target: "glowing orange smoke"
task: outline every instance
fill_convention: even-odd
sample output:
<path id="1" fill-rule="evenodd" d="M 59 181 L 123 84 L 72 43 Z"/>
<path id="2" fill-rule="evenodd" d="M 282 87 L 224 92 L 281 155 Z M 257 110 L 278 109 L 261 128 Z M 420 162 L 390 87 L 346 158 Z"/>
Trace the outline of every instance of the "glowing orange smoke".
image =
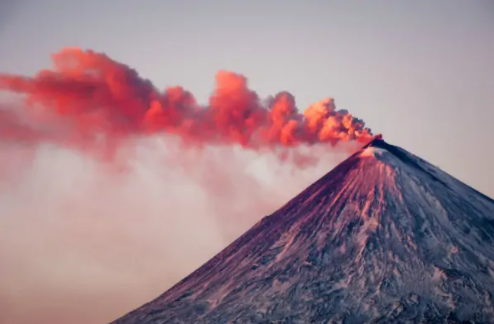
<path id="1" fill-rule="evenodd" d="M 372 132 L 364 123 L 347 112 L 336 110 L 332 99 L 325 99 L 308 107 L 302 114 L 296 109 L 294 96 L 286 92 L 279 93 L 266 105 L 262 104 L 257 94 L 248 88 L 246 78 L 233 72 L 221 71 L 216 74 L 216 86 L 206 106 L 198 105 L 193 95 L 180 87 L 173 87 L 161 92 L 149 81 L 139 76 L 137 72 L 125 65 L 115 61 L 104 54 L 77 48 L 66 48 L 52 56 L 54 66 L 52 70 L 42 70 L 34 77 L 0 74 L 0 89 L 24 95 L 23 118 L 28 114 L 30 123 L 7 114 L 0 114 L 0 135 L 5 139 L 30 141 L 49 140 L 70 145 L 92 145 L 103 141 L 105 145 L 118 144 L 119 139 L 147 134 L 166 133 L 178 136 L 186 143 L 197 145 L 211 144 L 218 145 L 238 145 L 251 149 L 269 149 L 326 143 L 334 145 L 341 141 L 357 141 L 363 143 L 372 140 Z"/>

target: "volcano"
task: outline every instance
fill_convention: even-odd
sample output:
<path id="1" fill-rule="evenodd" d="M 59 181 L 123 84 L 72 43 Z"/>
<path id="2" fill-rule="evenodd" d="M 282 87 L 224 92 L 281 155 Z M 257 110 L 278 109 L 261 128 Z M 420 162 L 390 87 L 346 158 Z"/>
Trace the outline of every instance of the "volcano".
<path id="1" fill-rule="evenodd" d="M 202 323 L 206 324 L 255 323 L 494 323 L 494 201 L 415 155 L 377 137 L 271 215 L 267 216 L 208 262 L 157 298 L 117 320 L 113 324 Z"/>

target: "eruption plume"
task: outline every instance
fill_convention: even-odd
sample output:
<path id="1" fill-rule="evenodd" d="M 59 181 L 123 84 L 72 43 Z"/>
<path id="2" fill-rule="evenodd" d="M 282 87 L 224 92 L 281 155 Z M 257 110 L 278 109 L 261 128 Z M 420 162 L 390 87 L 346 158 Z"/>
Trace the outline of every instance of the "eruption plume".
<path id="1" fill-rule="evenodd" d="M 149 81 L 139 76 L 136 71 L 98 52 L 76 48 L 66 48 L 52 56 L 54 65 L 52 70 L 42 70 L 34 77 L 0 74 L 0 90 L 21 94 L 25 102 L 21 117 L 5 114 L 0 115 L 0 131 L 3 139 L 30 141 L 43 139 L 57 142 L 61 144 L 91 146 L 97 144 L 108 149 L 113 148 L 124 138 L 149 134 L 169 134 L 178 136 L 186 145 L 235 145 L 254 150 L 272 150 L 323 143 L 335 145 L 339 142 L 355 141 L 365 143 L 372 139 L 372 132 L 363 122 L 344 110 L 336 110 L 333 99 L 328 98 L 311 105 L 302 114 L 297 110 L 295 99 L 290 93 L 280 92 L 264 104 L 256 93 L 248 88 L 247 80 L 244 76 L 228 71 L 219 71 L 216 76 L 216 85 L 207 105 L 199 105 L 191 93 L 179 86 L 160 91 Z"/>
<path id="2" fill-rule="evenodd" d="M 294 96 L 285 91 L 263 100 L 249 88 L 245 76 L 226 71 L 217 72 L 215 88 L 206 104 L 199 104 L 191 93 L 179 86 L 160 90 L 129 67 L 113 60 L 104 54 L 76 48 L 67 48 L 53 55 L 53 68 L 39 72 L 33 77 L 0 73 L 0 298 L 0 323 L 22 324 L 39 323 L 93 324 L 110 322 L 113 318 L 153 297 L 207 260 L 262 217 L 270 213 L 326 171 L 337 155 L 353 150 L 372 139 L 372 133 L 363 122 L 345 111 L 336 109 L 332 98 L 315 103 L 301 113 L 297 108 Z M 343 150 L 328 151 L 331 147 L 344 142 Z M 303 168 L 319 162 L 323 168 Z"/>

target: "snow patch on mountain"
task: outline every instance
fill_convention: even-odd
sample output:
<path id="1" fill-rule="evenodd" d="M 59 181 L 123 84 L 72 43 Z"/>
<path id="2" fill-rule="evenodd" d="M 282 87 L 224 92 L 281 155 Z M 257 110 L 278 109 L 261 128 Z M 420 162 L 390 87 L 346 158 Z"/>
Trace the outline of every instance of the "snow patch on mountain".
<path id="1" fill-rule="evenodd" d="M 360 155 L 360 157 L 372 157 L 379 156 L 388 151 L 385 150 L 385 149 L 377 147 L 373 147 L 371 146 L 361 150 Z"/>

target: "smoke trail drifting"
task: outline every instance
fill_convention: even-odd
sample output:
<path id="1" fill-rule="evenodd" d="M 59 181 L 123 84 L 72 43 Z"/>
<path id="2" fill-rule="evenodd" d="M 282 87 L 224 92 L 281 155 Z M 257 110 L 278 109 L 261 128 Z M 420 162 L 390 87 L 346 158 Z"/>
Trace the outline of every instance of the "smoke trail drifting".
<path id="1" fill-rule="evenodd" d="M 343 146 L 352 149 L 371 138 L 371 130 L 348 112 L 336 110 L 332 99 L 321 100 L 300 113 L 291 94 L 284 92 L 262 101 L 248 86 L 244 76 L 222 70 L 216 77 L 216 86 L 206 106 L 198 104 L 192 94 L 180 87 L 174 87 L 161 91 L 130 68 L 100 53 L 70 48 L 53 55 L 54 69 L 41 71 L 35 77 L 0 74 L 0 89 L 11 98 L 0 102 L 0 288 L 0 322 L 14 324 L 43 323 L 97 324 L 107 322 L 154 297 L 204 262 L 263 216 L 273 211 L 343 157 L 334 158 L 334 154 L 346 150 L 330 150 Z M 323 167 L 302 168 L 319 161 Z"/>

